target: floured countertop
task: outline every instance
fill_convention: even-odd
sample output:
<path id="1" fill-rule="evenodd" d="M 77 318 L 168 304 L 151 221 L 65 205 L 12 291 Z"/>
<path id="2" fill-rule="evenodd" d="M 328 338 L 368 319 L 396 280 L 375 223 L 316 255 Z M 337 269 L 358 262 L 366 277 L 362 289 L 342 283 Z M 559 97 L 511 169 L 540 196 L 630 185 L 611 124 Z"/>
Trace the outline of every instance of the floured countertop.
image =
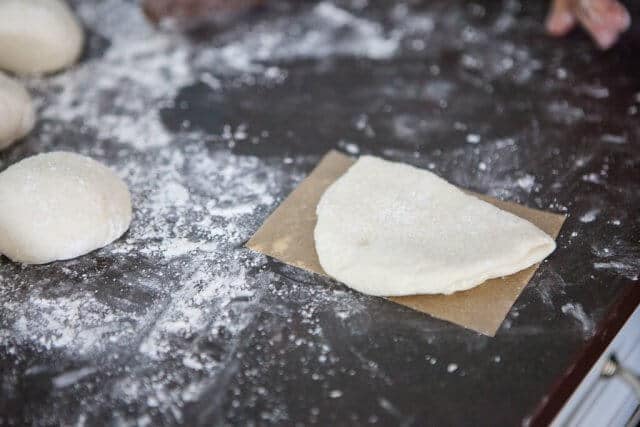
<path id="1" fill-rule="evenodd" d="M 41 266 L 21 266 L 0 258 L 0 424 L 128 425 L 295 424 L 453 424 L 472 419 L 488 419 L 496 426 L 530 421 L 538 406 L 599 331 L 608 310 L 623 295 L 638 295 L 640 208 L 640 68 L 639 39 L 631 34 L 613 52 L 599 53 L 583 35 L 555 42 L 542 35 L 543 6 L 513 1 L 457 4 L 402 2 L 368 4 L 367 0 L 271 3 L 265 11 L 224 32 L 190 37 L 157 32 L 147 25 L 134 1 L 118 0 L 73 2 L 89 33 L 87 51 L 78 67 L 53 77 L 26 81 L 40 107 L 37 130 L 25 141 L 0 154 L 0 169 L 37 152 L 68 150 L 88 155 L 110 166 L 129 184 L 135 206 L 131 230 L 113 245 L 76 260 Z M 513 308 L 495 338 L 490 338 L 379 299 L 360 295 L 332 281 L 284 265 L 242 247 L 245 242 L 282 199 L 304 178 L 323 154 L 334 147 L 352 155 L 369 153 L 427 168 L 459 186 L 540 209 L 568 214 L 557 251 L 540 269 Z"/>

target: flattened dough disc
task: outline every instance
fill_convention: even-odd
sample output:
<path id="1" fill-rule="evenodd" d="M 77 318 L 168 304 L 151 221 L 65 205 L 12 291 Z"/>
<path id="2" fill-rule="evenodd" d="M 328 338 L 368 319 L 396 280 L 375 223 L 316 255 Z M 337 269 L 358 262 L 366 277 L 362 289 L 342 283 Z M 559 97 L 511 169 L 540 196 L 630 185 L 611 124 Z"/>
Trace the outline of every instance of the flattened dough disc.
<path id="1" fill-rule="evenodd" d="M 555 242 L 545 233 L 527 221 L 467 194 L 432 173 L 408 165 L 391 162 L 369 156 L 363 156 L 340 178 L 327 189 L 317 207 L 317 222 L 314 234 L 316 248 L 321 266 L 328 274 L 362 293 L 380 296 L 395 296 L 429 294 L 447 294 L 472 288 L 491 278 L 509 275 L 541 261 L 555 249 Z"/>

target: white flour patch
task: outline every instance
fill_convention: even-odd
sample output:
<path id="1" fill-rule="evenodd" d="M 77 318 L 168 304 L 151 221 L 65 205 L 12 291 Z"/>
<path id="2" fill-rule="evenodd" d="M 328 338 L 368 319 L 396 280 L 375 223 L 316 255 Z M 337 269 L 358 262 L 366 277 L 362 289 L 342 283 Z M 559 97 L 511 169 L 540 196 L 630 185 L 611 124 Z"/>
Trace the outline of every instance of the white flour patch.
<path id="1" fill-rule="evenodd" d="M 67 372 L 56 377 L 52 381 L 54 387 L 58 388 L 62 388 L 70 386 L 76 383 L 82 379 L 96 372 L 98 368 L 90 367 L 86 367 L 73 371 Z"/>
<path id="2" fill-rule="evenodd" d="M 595 173 L 590 173 L 582 176 L 582 180 L 586 182 L 589 182 L 595 184 L 601 184 L 604 182 L 604 178 L 599 174 Z"/>
<path id="3" fill-rule="evenodd" d="M 579 303 L 567 303 L 561 306 L 561 310 L 563 314 L 573 317 L 580 325 L 584 334 L 589 337 L 595 332 L 595 324 L 593 320 L 586 314 L 581 304 Z"/>
<path id="4" fill-rule="evenodd" d="M 466 137 L 466 142 L 472 144 L 476 144 L 480 143 L 481 139 L 482 138 L 478 135 L 476 134 L 468 134 Z"/>
<path id="5" fill-rule="evenodd" d="M 239 32 L 234 41 L 219 48 L 203 49 L 194 60 L 200 69 L 215 67 L 224 73 L 234 73 L 240 71 L 258 73 L 270 69 L 263 63 L 271 61 L 288 61 L 307 58 L 325 58 L 333 56 L 356 56 L 380 60 L 392 57 L 399 48 L 401 33 L 386 34 L 380 24 L 357 16 L 324 0 L 298 16 L 277 19 L 267 24 L 261 23 L 250 32 Z"/>
<path id="6" fill-rule="evenodd" d="M 84 23 L 97 34 L 108 39 L 110 43 L 103 55 L 82 62 L 70 70 L 45 80 L 32 80 L 32 86 L 45 95 L 40 114 L 45 119 L 88 128 L 100 139 L 113 140 L 142 150 L 169 145 L 172 138 L 160 122 L 160 107 L 171 106 L 174 98 L 180 88 L 203 79 L 214 89 L 220 89 L 218 77 L 239 72 L 263 73 L 267 79 L 281 81 L 282 74 L 276 68 L 261 65 L 268 61 L 285 61 L 301 58 L 324 58 L 334 56 L 360 56 L 375 59 L 388 59 L 399 49 L 400 33 L 387 35 L 380 24 L 356 16 L 328 2 L 322 2 L 298 16 L 279 18 L 276 22 L 262 23 L 252 31 L 238 31 L 237 37 L 229 37 L 234 41 L 221 46 L 196 44 L 175 33 L 162 33 L 152 28 L 143 16 L 137 3 L 120 0 L 107 0 L 96 5 L 92 3 L 78 3 L 78 12 Z"/>
<path id="7" fill-rule="evenodd" d="M 600 138 L 601 141 L 606 143 L 613 144 L 624 144 L 628 141 L 627 140 L 626 136 L 622 135 L 608 134 L 603 134 Z"/>
<path id="8" fill-rule="evenodd" d="M 535 184 L 535 177 L 528 174 L 520 178 L 518 178 L 517 182 L 518 186 L 528 193 L 530 193 L 532 190 Z"/>
<path id="9" fill-rule="evenodd" d="M 182 238 L 178 238 L 174 239 L 170 239 L 163 241 L 161 245 L 158 249 L 166 258 L 174 258 L 192 253 L 197 250 L 207 252 L 215 252 L 216 246 L 215 244 L 207 241 L 193 241 Z"/>
<path id="10" fill-rule="evenodd" d="M 157 189 L 155 193 L 151 197 L 152 202 L 157 205 L 170 206 L 183 206 L 187 204 L 189 200 L 189 193 L 187 189 L 178 182 L 171 181 Z"/>
<path id="11" fill-rule="evenodd" d="M 104 55 L 84 61 L 69 71 L 36 83 L 39 89 L 45 87 L 49 88 L 41 113 L 42 118 L 87 127 L 93 130 L 99 139 L 112 139 L 141 149 L 168 145 L 172 137 L 164 129 L 159 120 L 158 106 L 171 101 L 179 89 L 195 80 L 188 63 L 192 48 L 180 37 L 158 33 L 148 25 L 136 4 L 109 0 L 97 7 L 93 4 L 81 5 L 79 12 L 84 22 L 90 25 L 95 32 L 109 38 L 110 43 Z"/>
<path id="12" fill-rule="evenodd" d="M 561 100 L 559 101 L 553 101 L 547 105 L 547 109 L 550 119 L 563 124 L 570 125 L 578 122 L 584 119 L 586 115 L 581 108 L 571 105 L 565 100 Z"/>
<path id="13" fill-rule="evenodd" d="M 595 208 L 597 209 L 592 209 L 588 211 L 579 217 L 580 222 L 585 223 L 590 223 L 596 220 L 597 217 L 600 212 L 600 209 Z"/>
<path id="14" fill-rule="evenodd" d="M 630 280 L 635 281 L 639 280 L 640 276 L 640 251 L 637 245 L 629 244 L 617 239 L 609 246 L 596 246 L 592 247 L 593 254 L 601 260 L 593 263 L 594 269 L 607 272 L 624 277 Z"/>
<path id="15" fill-rule="evenodd" d="M 128 320 L 118 315 L 108 306 L 95 299 L 91 294 L 84 292 L 79 292 L 67 297 L 49 298 L 34 290 L 28 300 L 23 303 L 9 303 L 3 305 L 7 319 L 15 319 L 9 328 L 0 330 L 0 336 L 5 335 L 5 340 L 11 337 L 19 342 L 28 342 L 45 351 L 56 349 L 71 349 L 78 354 L 84 354 L 91 353 L 101 348 L 104 344 L 102 340 L 106 335 L 115 340 L 119 340 L 129 333 L 130 324 Z"/>
<path id="16" fill-rule="evenodd" d="M 245 321 L 253 315 L 248 313 L 248 318 L 230 319 L 231 313 L 223 311 L 219 313 L 220 306 L 227 306 L 233 298 L 240 296 L 248 298 L 253 297 L 253 292 L 249 289 L 243 270 L 232 276 L 212 278 L 210 269 L 204 267 L 196 270 L 188 277 L 184 277 L 181 289 L 171 295 L 171 301 L 168 306 L 163 307 L 161 314 L 155 321 L 153 328 L 139 346 L 141 353 L 155 359 L 169 356 L 174 357 L 180 356 L 181 359 L 195 360 L 195 355 L 170 347 L 172 335 L 182 337 L 196 334 L 200 334 L 206 330 L 216 330 L 220 327 L 224 327 L 236 334 L 246 325 Z M 206 360 L 199 360 L 198 363 L 205 367 Z M 209 361 L 212 369 L 216 363 Z"/>
<path id="17" fill-rule="evenodd" d="M 609 92 L 608 88 L 602 86 L 596 85 L 583 85 L 576 88 L 576 93 L 583 94 L 596 99 L 605 99 L 609 97 Z"/>
<path id="18" fill-rule="evenodd" d="M 626 277 L 631 280 L 635 281 L 639 280 L 640 276 L 640 260 L 636 259 L 635 261 L 625 262 L 614 261 L 604 262 L 597 262 L 593 264 L 594 268 L 598 270 L 604 270 L 613 272 L 621 275 Z"/>

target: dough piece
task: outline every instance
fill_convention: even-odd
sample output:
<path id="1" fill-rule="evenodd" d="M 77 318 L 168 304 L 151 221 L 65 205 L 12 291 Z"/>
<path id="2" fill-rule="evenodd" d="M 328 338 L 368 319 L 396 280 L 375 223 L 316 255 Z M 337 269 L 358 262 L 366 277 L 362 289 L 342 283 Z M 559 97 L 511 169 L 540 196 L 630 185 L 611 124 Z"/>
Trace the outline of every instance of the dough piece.
<path id="1" fill-rule="evenodd" d="M 35 122 L 35 114 L 33 104 L 30 96 L 26 89 L 18 82 L 0 73 L 0 150 L 6 148 L 27 134 L 33 129 Z"/>
<path id="2" fill-rule="evenodd" d="M 387 161 L 369 156 L 363 156 L 340 178 L 327 189 L 317 207 L 317 224 L 315 230 L 315 243 L 321 266 L 330 275 L 352 288 L 366 294 L 381 296 L 396 296 L 420 294 L 447 294 L 472 288 L 491 278 L 509 275 L 541 261 L 555 249 L 555 241 L 531 223 L 465 193 L 432 173 L 406 165 Z"/>
<path id="3" fill-rule="evenodd" d="M 67 4 L 62 0 L 0 0 L 0 68 L 19 74 L 36 74 L 56 71 L 67 67 L 75 62 L 81 53 L 84 41 L 83 30 Z"/>
<path id="4" fill-rule="evenodd" d="M 40 264 L 74 258 L 109 244 L 122 235 L 129 227 L 132 215 L 130 194 L 125 183 L 108 168 L 90 158 L 67 152 L 52 152 L 31 157 L 21 161 L 0 173 L 0 252 L 14 261 L 29 264 Z"/>

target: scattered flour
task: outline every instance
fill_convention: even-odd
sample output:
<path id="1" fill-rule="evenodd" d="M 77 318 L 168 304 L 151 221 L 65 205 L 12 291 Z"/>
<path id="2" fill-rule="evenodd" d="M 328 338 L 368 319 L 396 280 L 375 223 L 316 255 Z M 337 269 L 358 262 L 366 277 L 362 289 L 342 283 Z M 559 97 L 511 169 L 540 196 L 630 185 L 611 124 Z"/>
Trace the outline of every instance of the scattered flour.
<path id="1" fill-rule="evenodd" d="M 588 211 L 579 217 L 580 222 L 585 223 L 589 223 L 595 221 L 597 217 L 600 212 L 600 209 L 595 208 Z"/>
<path id="2" fill-rule="evenodd" d="M 219 69 L 234 72 L 241 71 L 259 73 L 267 69 L 264 63 L 271 61 L 287 61 L 303 58 L 325 58 L 333 56 L 357 56 L 380 60 L 392 57 L 399 48 L 401 33 L 395 33 L 387 35 L 380 24 L 359 17 L 326 1 L 321 1 L 313 8 L 298 16 L 277 19 L 249 32 L 244 31 L 238 35 L 238 40 L 216 49 L 205 49 L 198 52 L 193 61 L 200 67 L 206 67 L 215 64 Z"/>
<path id="3" fill-rule="evenodd" d="M 480 143 L 481 139 L 482 138 L 478 135 L 476 134 L 468 134 L 466 137 L 466 142 L 472 144 L 476 144 Z"/>
<path id="4" fill-rule="evenodd" d="M 590 173 L 582 176 L 582 180 L 586 182 L 589 182 L 595 184 L 602 184 L 604 180 L 602 176 L 600 174 L 594 173 Z"/>
<path id="5" fill-rule="evenodd" d="M 27 81 L 41 101 L 42 137 L 30 140 L 35 150 L 72 149 L 105 162 L 127 181 L 132 192 L 135 219 L 126 235 L 112 245 L 77 260 L 25 269 L 7 262 L 0 263 L 2 314 L 0 321 L 0 343 L 18 355 L 26 348 L 39 355 L 90 361 L 87 366 L 60 371 L 51 380 L 61 403 L 77 384 L 95 381 L 107 369 L 112 379 L 102 383 L 99 395 L 85 395 L 72 406 L 69 422 L 90 423 L 90 415 L 109 401 L 152 408 L 158 415 L 135 418 L 117 409 L 112 416 L 124 425 L 182 422 L 184 402 L 197 401 L 212 385 L 237 372 L 242 335 L 262 326 L 261 316 L 279 306 L 279 316 L 294 316 L 291 306 L 297 308 L 307 331 L 305 350 L 329 364 L 335 363 L 318 322 L 318 312 L 337 310 L 345 321 L 363 309 L 356 296 L 321 287 L 300 290 L 298 281 L 275 287 L 282 277 L 262 270 L 267 258 L 243 248 L 243 244 L 274 205 L 304 176 L 289 162 L 233 155 L 227 149 L 212 147 L 211 141 L 225 136 L 186 131 L 177 135 L 165 129 L 161 119 L 162 108 L 171 107 L 181 88 L 202 80 L 214 91 L 220 91 L 228 81 L 240 75 L 264 73 L 265 79 L 280 82 L 287 74 L 263 62 L 338 56 L 362 56 L 377 60 L 391 57 L 398 50 L 400 34 L 386 34 L 381 24 L 366 20 L 324 1 L 298 15 L 259 24 L 255 31 L 239 31 L 233 41 L 220 45 L 199 45 L 179 35 L 158 33 L 146 23 L 136 2 L 108 0 L 96 3 L 78 2 L 78 13 L 91 32 L 90 42 L 101 46 L 70 71 L 48 78 Z M 230 139 L 241 142 L 248 138 L 246 124 L 229 130 Z M 55 136 L 67 133 L 87 141 L 81 146 L 71 146 Z M 268 417 L 286 418 L 286 411 L 281 409 Z"/>
<path id="6" fill-rule="evenodd" d="M 436 62 L 443 50 L 460 53 L 456 66 L 469 86 L 485 92 L 490 100 L 493 82 L 503 78 L 514 84 L 526 83 L 540 73 L 541 65 L 533 48 L 512 42 L 510 32 L 516 24 L 516 2 L 509 1 L 488 27 L 476 26 L 456 4 L 445 10 L 416 11 L 404 4 L 390 6 L 389 16 L 372 18 L 356 10 L 362 1 L 335 4 L 326 0 L 225 32 L 213 42 L 196 42 L 180 35 L 157 32 L 147 24 L 136 2 L 124 0 L 82 1 L 72 1 L 89 33 L 89 52 L 75 68 L 51 77 L 26 80 L 38 102 L 42 124 L 31 139 L 15 147 L 15 157 L 55 149 L 74 150 L 108 164 L 130 185 L 135 211 L 131 230 L 114 244 L 77 260 L 27 268 L 0 261 L 0 345 L 16 358 L 15 373 L 22 375 L 23 354 L 46 361 L 52 381 L 51 398 L 34 416 L 44 424 L 90 425 L 99 423 L 106 407 L 116 425 L 153 425 L 188 424 L 186 406 L 202 401 L 215 409 L 230 395 L 230 413 L 242 411 L 259 397 L 269 401 L 262 420 L 287 425 L 287 402 L 278 399 L 268 385 L 257 383 L 260 372 L 276 372 L 280 360 L 262 360 L 263 356 L 294 347 L 303 360 L 317 360 L 322 369 L 304 374 L 323 384 L 327 396 L 337 400 L 347 393 L 327 381 L 339 368 L 343 350 L 354 354 L 366 375 L 392 383 L 377 362 L 351 349 L 332 346 L 337 327 L 347 328 L 350 336 L 367 336 L 368 317 L 362 297 L 299 271 L 275 264 L 242 246 L 265 217 L 300 180 L 317 157 L 291 154 L 279 159 L 234 154 L 226 147 L 252 143 L 252 122 L 228 124 L 217 134 L 194 131 L 171 132 L 162 124 L 162 110 L 175 107 L 175 98 L 184 87 L 200 82 L 217 95 L 239 85 L 272 87 L 288 81 L 288 63 L 311 60 L 318 69 L 335 60 L 383 61 L 418 50 L 422 61 Z M 523 175 L 526 144 L 537 144 L 535 122 L 529 133 L 496 137 L 468 116 L 431 119 L 399 111 L 391 120 L 389 135 L 410 145 L 410 150 L 383 151 L 401 160 L 411 161 L 421 155 L 418 144 L 430 150 L 429 139 L 445 127 L 461 132 L 458 145 L 429 151 L 429 169 L 447 172 L 458 184 L 504 198 L 535 197 L 535 175 Z M 380 97 L 429 102 L 437 112 L 446 112 L 460 89 L 435 62 L 426 67 L 414 87 L 400 81 L 410 91 L 392 90 Z M 353 155 L 370 148 L 357 139 L 385 135 L 372 111 L 348 117 L 354 135 L 346 135 L 342 148 Z M 639 271 L 636 252 L 612 259 L 605 253 L 593 268 L 637 280 Z M 586 112 L 561 98 L 542 109 L 559 124 L 577 124 L 588 118 Z M 575 317 L 587 334 L 594 325 L 579 304 L 564 304 L 561 312 Z M 606 174 L 581 172 L 585 181 L 606 185 Z M 583 89 L 581 93 L 600 100 L 608 89 L 597 87 Z M 389 414 L 398 412 L 389 400 L 380 397 L 379 406 Z M 20 388 L 11 372 L 2 391 Z M 484 6 L 471 4 L 472 15 L 483 18 Z M 558 69 L 557 79 L 569 81 L 571 70 Z M 431 355 L 423 361 L 426 368 L 437 367 L 437 359 Z M 622 144 L 615 131 L 601 141 Z M 443 361 L 448 372 L 457 372 L 458 364 Z M 547 286 L 556 288 L 561 279 L 554 276 Z M 238 387 L 242 382 L 256 392 L 246 393 Z M 25 371 L 35 376 L 38 365 Z M 301 333 L 290 333 L 293 322 Z M 272 129 L 259 133 L 266 139 Z M 575 171 L 586 165 L 576 162 Z"/>
<path id="7" fill-rule="evenodd" d="M 32 82 L 32 86 L 44 96 L 41 118 L 65 123 L 71 129 L 83 126 L 95 131 L 95 137 L 131 145 L 139 149 L 167 146 L 173 137 L 161 126 L 159 107 L 171 105 L 179 89 L 196 81 L 205 80 L 214 88 L 220 89 L 220 77 L 235 73 L 260 73 L 277 80 L 280 76 L 275 67 L 263 66 L 265 62 L 309 58 L 322 58 L 345 55 L 382 59 L 390 58 L 398 50 L 401 33 L 387 35 L 380 24 L 356 16 L 328 2 L 321 2 L 297 16 L 280 18 L 273 22 L 259 24 L 253 31 L 239 29 L 233 42 L 217 47 L 193 43 L 178 34 L 167 34 L 156 31 L 147 23 L 137 3 L 120 0 L 107 0 L 96 5 L 92 2 L 78 2 L 78 11 L 83 22 L 95 32 L 95 37 L 103 37 L 109 41 L 103 55 L 85 60 L 71 70 L 51 78 Z"/>
<path id="8" fill-rule="evenodd" d="M 67 372 L 56 377 L 52 381 L 54 387 L 58 388 L 62 388 L 70 386 L 76 383 L 82 379 L 96 372 L 98 368 L 90 367 L 86 367 L 73 371 Z"/>
<path id="9" fill-rule="evenodd" d="M 586 95 L 596 99 L 605 99 L 609 97 L 609 92 L 608 88 L 602 86 L 596 85 L 583 85 L 575 89 L 577 93 Z"/>
<path id="10" fill-rule="evenodd" d="M 524 190 L 529 194 L 532 190 L 535 184 L 535 177 L 527 174 L 520 178 L 518 178 L 517 182 L 518 186 Z"/>
<path id="11" fill-rule="evenodd" d="M 609 247 L 595 246 L 592 247 L 592 252 L 599 260 L 593 263 L 594 269 L 607 272 L 624 277 L 633 281 L 638 281 L 640 277 L 640 250 L 636 244 L 629 244 L 620 239 L 614 239 Z"/>
<path id="12" fill-rule="evenodd" d="M 551 119 L 558 122 L 568 125 L 576 123 L 584 119 L 586 115 L 584 111 L 581 108 L 570 105 L 566 100 L 562 100 L 558 101 L 554 101 L 548 104 L 547 110 Z"/>
<path id="13" fill-rule="evenodd" d="M 561 306 L 561 312 L 572 317 L 580 324 L 584 334 L 588 337 L 592 336 L 595 331 L 595 326 L 594 322 L 585 312 L 581 304 L 579 303 L 567 303 Z"/>
<path id="14" fill-rule="evenodd" d="M 603 134 L 600 139 L 603 142 L 611 144 L 624 144 L 628 141 L 625 135 L 605 134 Z"/>
<path id="15" fill-rule="evenodd" d="M 605 270 L 617 273 L 628 278 L 629 279 L 634 281 L 638 281 L 640 277 L 640 261 L 637 259 L 626 262 L 613 261 L 605 262 L 597 262 L 593 264 L 594 268 L 598 270 Z"/>
<path id="16" fill-rule="evenodd" d="M 331 390 L 329 393 L 329 397 L 333 399 L 335 399 L 339 398 L 343 396 L 343 392 L 340 390 Z"/>

